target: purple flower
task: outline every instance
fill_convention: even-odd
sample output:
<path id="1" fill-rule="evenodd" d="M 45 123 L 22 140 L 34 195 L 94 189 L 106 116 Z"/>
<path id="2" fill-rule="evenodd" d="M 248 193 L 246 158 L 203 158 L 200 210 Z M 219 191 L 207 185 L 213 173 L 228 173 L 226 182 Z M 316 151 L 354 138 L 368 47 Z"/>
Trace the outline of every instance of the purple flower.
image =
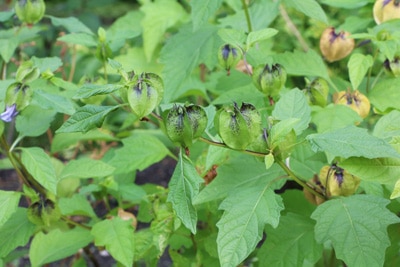
<path id="1" fill-rule="evenodd" d="M 0 114 L 0 119 L 4 121 L 5 122 L 11 122 L 18 114 L 18 112 L 16 108 L 16 104 L 14 104 L 10 106 L 7 106 L 5 111 L 4 112 Z"/>

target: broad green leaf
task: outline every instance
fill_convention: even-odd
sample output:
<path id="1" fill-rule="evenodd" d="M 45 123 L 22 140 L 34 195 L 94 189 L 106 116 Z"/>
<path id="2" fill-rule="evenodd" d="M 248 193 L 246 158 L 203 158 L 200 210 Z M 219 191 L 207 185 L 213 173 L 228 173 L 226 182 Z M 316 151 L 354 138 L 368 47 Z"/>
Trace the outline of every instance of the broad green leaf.
<path id="1" fill-rule="evenodd" d="M 27 244 L 34 232 L 37 227 L 27 219 L 27 208 L 18 208 L 11 216 L 0 228 L 0 258 L 4 258 L 6 256 L 12 251 L 19 246 L 23 246 Z"/>
<path id="2" fill-rule="evenodd" d="M 73 103 L 72 102 L 72 101 L 65 97 L 58 94 L 53 94 L 39 90 L 35 90 L 32 97 L 32 100 L 37 103 L 40 107 L 44 108 L 51 109 L 57 112 L 62 113 L 69 115 L 71 115 L 75 112 L 75 108 Z"/>
<path id="3" fill-rule="evenodd" d="M 370 181 L 375 181 L 384 184 L 392 184 L 400 178 L 400 159 L 390 158 L 379 158 L 369 159 L 358 157 L 353 157 L 345 160 L 339 163 L 339 166 L 343 168 L 350 173 L 358 177 L 363 180 Z"/>
<path id="4" fill-rule="evenodd" d="M 42 232 L 37 233 L 33 239 L 30 247 L 29 256 L 32 266 L 41 266 L 47 263 L 53 262 L 67 257 L 72 255 L 78 252 L 78 250 L 86 246 L 93 240 L 93 236 L 91 236 L 90 231 L 78 227 L 64 231 L 59 230 L 61 229 L 55 229 L 46 234 Z"/>
<path id="5" fill-rule="evenodd" d="M 335 156 L 346 158 L 352 157 L 379 158 L 385 157 L 400 158 L 400 155 L 387 143 L 383 140 L 368 134 L 367 130 L 355 127 L 356 126 L 349 126 L 344 128 L 331 131 L 319 134 L 311 134 L 306 138 L 311 144 L 314 151 L 323 151 Z"/>
<path id="6" fill-rule="evenodd" d="M 106 116 L 111 112 L 120 107 L 118 106 L 105 106 L 85 105 L 77 110 L 55 133 L 79 132 L 86 132 L 92 129 L 97 127 L 101 127 Z"/>
<path id="7" fill-rule="evenodd" d="M 194 200 L 194 204 L 200 204 L 224 198 L 237 187 L 239 189 L 247 185 L 252 184 L 254 185 L 261 184 L 269 177 L 273 177 L 275 178 L 283 175 L 283 171 L 279 168 L 273 165 L 270 169 L 266 170 L 264 163 L 259 161 L 252 156 L 235 153 L 233 157 L 232 153 L 228 161 L 218 167 L 217 172 L 218 174 L 216 178 L 200 192 Z M 246 165 L 246 169 L 242 167 Z"/>
<path id="8" fill-rule="evenodd" d="M 223 93 L 212 101 L 212 104 L 216 105 L 225 104 L 231 104 L 232 102 L 240 100 L 242 102 L 251 103 L 256 104 L 257 101 L 264 101 L 264 94 L 257 90 L 253 84 L 249 84 L 242 87 L 235 88 L 230 90 Z"/>
<path id="9" fill-rule="evenodd" d="M 15 13 L 14 11 L 1 11 L 0 14 L 0 21 L 3 22 L 4 22 L 10 19 Z"/>
<path id="10" fill-rule="evenodd" d="M 16 48 L 18 47 L 19 43 L 17 39 L 15 38 L 12 38 L 8 39 L 0 39 L 0 54 L 4 61 L 8 63 L 11 58 L 13 55 Z"/>
<path id="11" fill-rule="evenodd" d="M 303 215 L 292 213 L 288 213 L 280 218 L 279 226 L 275 229 L 270 226 L 266 227 L 267 238 L 261 247 L 257 254 L 259 261 L 259 266 L 274 266 L 278 267 L 305 266 L 313 267 L 314 265 L 322 255 L 323 247 L 315 241 L 314 232 L 314 228 L 315 222 Z"/>
<path id="12" fill-rule="evenodd" d="M 145 15 L 141 23 L 143 30 L 142 37 L 143 35 L 144 51 L 147 59 L 150 61 L 152 57 L 153 53 L 157 46 L 161 41 L 167 29 L 175 25 L 180 22 L 184 22 L 188 14 L 186 12 L 183 7 L 179 3 L 175 1 L 165 0 L 157 0 L 153 2 L 148 2 L 141 6 L 140 11 L 142 11 Z"/>
<path id="13" fill-rule="evenodd" d="M 279 144 L 286 140 L 287 135 L 291 132 L 298 123 L 301 120 L 297 118 L 289 118 L 283 120 L 272 126 L 272 127 L 269 133 L 270 147 L 273 148 L 277 147 Z"/>
<path id="14" fill-rule="evenodd" d="M 308 52 L 303 52 L 296 50 L 293 52 L 287 52 L 273 56 L 275 61 L 283 65 L 286 70 L 288 74 L 299 76 L 317 76 L 323 78 L 331 83 L 327 69 L 320 55 L 318 55 L 315 51 L 310 49 Z"/>
<path id="15" fill-rule="evenodd" d="M 387 79 L 379 81 L 372 89 L 368 96 L 371 103 L 374 107 L 383 112 L 391 109 L 395 109 L 400 110 L 399 106 L 400 100 L 400 90 L 398 90 L 398 86 L 400 82 L 400 78 L 390 78 L 392 79 Z"/>
<path id="16" fill-rule="evenodd" d="M 399 218 L 385 207 L 389 202 L 388 200 L 374 196 L 368 195 L 354 195 L 346 198 L 342 197 L 328 201 L 317 207 L 316 211 L 312 214 L 311 218 L 317 221 L 315 228 L 315 237 L 317 241 L 322 244 L 328 241 L 332 243 L 337 258 L 343 260 L 347 266 L 383 266 L 384 262 L 386 248 L 390 245 L 387 230 L 388 225 L 400 222 Z"/>
<path id="17" fill-rule="evenodd" d="M 281 197 L 275 194 L 271 186 L 274 182 L 275 176 L 270 176 L 260 184 L 246 184 L 239 188 L 235 188 L 221 204 L 219 208 L 225 211 L 217 224 L 219 230 L 217 239 L 218 253 L 220 261 L 222 267 L 235 266 L 239 264 L 253 251 L 260 240 L 262 239 L 263 231 L 265 224 L 269 224 L 273 227 L 277 227 L 279 223 L 280 213 L 284 208 Z"/>
<path id="18" fill-rule="evenodd" d="M 380 118 L 374 126 L 373 135 L 379 138 L 386 139 L 384 140 L 390 141 L 393 137 L 400 136 L 400 111 L 394 110 Z"/>
<path id="19" fill-rule="evenodd" d="M 146 133 L 136 133 L 129 137 L 122 140 L 123 147 L 116 150 L 114 157 L 107 163 L 116 168 L 115 173 L 127 173 L 132 172 L 138 170 L 143 170 L 151 165 L 160 161 L 170 153 L 166 147 L 160 140 L 153 136 Z"/>
<path id="20" fill-rule="evenodd" d="M 207 23 L 209 18 L 215 15 L 216 11 L 219 9 L 222 4 L 223 0 L 192 0 L 190 3 L 192 9 L 191 12 L 191 16 L 193 23 L 193 31 L 195 31 L 199 29 L 202 25 Z"/>
<path id="21" fill-rule="evenodd" d="M 251 31 L 247 37 L 247 42 L 246 40 L 247 49 L 245 50 L 249 50 L 252 45 L 257 42 L 270 38 L 274 36 L 278 33 L 278 30 L 271 28 L 268 28 L 257 31 Z"/>
<path id="22" fill-rule="evenodd" d="M 400 196 L 400 180 L 399 178 L 395 184 L 394 188 L 390 196 L 390 200 L 391 199 L 399 198 Z"/>
<path id="23" fill-rule="evenodd" d="M 125 266 L 132 266 L 134 257 L 134 230 L 131 224 L 131 220 L 125 221 L 118 217 L 113 217 L 115 218 L 109 220 L 107 219 L 95 224 L 92 229 L 91 232 L 95 239 L 95 246 L 105 246 L 106 248 L 113 257 L 115 259 L 119 262 Z"/>
<path id="24" fill-rule="evenodd" d="M 172 203 L 173 208 L 180 219 L 185 226 L 195 235 L 197 228 L 197 212 L 193 204 L 193 200 L 199 192 L 200 184 L 204 181 L 199 175 L 193 164 L 187 156 L 183 154 L 183 152 L 181 149 L 178 162 L 176 166 L 173 174 L 169 183 L 169 192 L 167 201 Z"/>
<path id="25" fill-rule="evenodd" d="M 21 194 L 18 192 L 10 191 L 6 191 L 0 190 L 0 227 L 8 220 L 17 209 L 19 201 Z"/>
<path id="26" fill-rule="evenodd" d="M 176 34 L 167 41 L 161 52 L 161 62 L 165 65 L 162 75 L 165 87 L 164 99 L 164 103 L 168 103 L 180 96 L 176 94 L 184 81 L 189 77 L 191 73 L 200 63 L 204 63 L 209 68 L 213 68 L 217 62 L 217 56 L 212 56 L 222 43 L 217 34 L 218 28 L 210 25 L 201 28 L 193 33 L 191 25 L 186 25 Z"/>
<path id="27" fill-rule="evenodd" d="M 123 87 L 123 85 L 115 84 L 98 85 L 96 84 L 86 84 L 81 87 L 80 87 L 76 93 L 73 97 L 75 99 L 88 98 L 92 96 L 112 93 L 118 90 Z"/>
<path id="28" fill-rule="evenodd" d="M 318 132 L 321 133 L 342 128 L 362 121 L 362 118 L 352 109 L 344 105 L 332 105 L 327 106 L 323 108 L 318 109 L 312 113 L 312 121 L 317 127 Z"/>
<path id="29" fill-rule="evenodd" d="M 235 29 L 229 28 L 222 28 L 218 30 L 218 34 L 223 41 L 227 44 L 233 45 L 234 46 L 241 49 L 246 39 L 246 35 L 244 31 L 242 30 Z"/>
<path id="30" fill-rule="evenodd" d="M 158 206 L 156 213 L 155 219 L 151 221 L 150 229 L 154 235 L 153 240 L 153 244 L 157 250 L 156 256 L 159 257 L 163 254 L 165 250 L 168 245 L 170 236 L 174 231 L 174 223 L 176 216 L 170 205 L 163 204 Z M 189 229 L 188 231 L 186 235 L 190 235 Z"/>
<path id="31" fill-rule="evenodd" d="M 97 140 L 106 141 L 118 141 L 118 139 L 112 136 L 107 132 L 103 131 L 99 129 L 95 129 L 85 133 L 80 132 L 66 133 L 59 133 L 54 136 L 53 141 L 51 145 L 51 152 L 54 153 L 71 147 L 82 141 L 99 141 Z"/>
<path id="32" fill-rule="evenodd" d="M 371 2 L 371 0 L 320 0 L 321 3 L 324 4 L 335 7 L 351 9 L 359 8 L 364 6 Z"/>
<path id="33" fill-rule="evenodd" d="M 75 17 L 59 18 L 52 16 L 46 16 L 51 19 L 51 23 L 55 26 L 61 26 L 65 28 L 68 31 L 72 33 L 78 32 L 83 33 L 89 34 L 93 34 L 91 30 L 79 20 Z"/>
<path id="34" fill-rule="evenodd" d="M 59 41 L 60 41 L 72 44 L 80 45 L 88 47 L 95 47 L 99 44 L 98 43 L 95 36 L 92 34 L 85 33 L 81 32 L 75 32 L 77 33 L 72 33 L 64 35 L 56 39 Z"/>
<path id="35" fill-rule="evenodd" d="M 354 90 L 358 90 L 358 87 L 368 70 L 373 64 L 373 57 L 370 55 L 364 55 L 359 53 L 356 53 L 352 54 L 349 60 L 347 65 L 349 72 L 350 79 L 352 86 Z"/>
<path id="36" fill-rule="evenodd" d="M 39 68 L 40 72 L 44 72 L 48 70 L 53 72 L 57 70 L 58 68 L 62 66 L 63 63 L 59 57 L 52 57 L 38 58 L 34 56 L 31 59 L 35 66 Z"/>
<path id="37" fill-rule="evenodd" d="M 85 196 L 77 194 L 75 194 L 70 198 L 60 198 L 58 201 L 58 205 L 62 214 L 65 215 L 82 215 L 90 217 L 95 218 L 97 217 L 93 210 L 93 209 L 88 200 Z"/>
<path id="38" fill-rule="evenodd" d="M 16 119 L 16 129 L 19 133 L 20 137 L 25 136 L 34 137 L 39 136 L 46 132 L 49 128 L 51 123 L 53 120 L 55 115 L 55 111 L 51 110 L 42 109 L 41 107 L 33 105 L 28 105 L 30 106 L 26 107 Z"/>
<path id="39" fill-rule="evenodd" d="M 114 167 L 100 160 L 96 160 L 88 158 L 84 158 L 80 159 L 74 160 L 69 161 L 67 165 L 63 169 L 60 175 L 60 179 L 73 178 L 84 178 L 105 177 L 111 175 L 115 171 Z"/>
<path id="40" fill-rule="evenodd" d="M 284 0 L 284 3 L 291 7 L 292 7 L 306 15 L 310 17 L 326 24 L 328 24 L 328 20 L 326 14 L 317 1 L 313 0 L 304 0 L 300 1 L 296 0 Z"/>
<path id="41" fill-rule="evenodd" d="M 55 195 L 57 191 L 57 185 L 58 181 L 56 175 L 55 169 L 53 165 L 49 156 L 45 153 L 43 149 L 36 147 L 30 147 L 28 148 L 18 148 L 22 151 L 21 155 L 21 159 L 22 163 L 27 170 L 33 177 L 39 183 L 45 188 Z"/>
<path id="42" fill-rule="evenodd" d="M 131 183 L 127 184 L 125 183 L 123 184 L 119 184 L 118 193 L 121 196 L 122 200 L 126 200 L 132 203 L 138 203 L 138 204 L 146 197 L 146 193 L 143 188 L 138 185 Z"/>
<path id="43" fill-rule="evenodd" d="M 282 120 L 296 118 L 300 120 L 295 124 L 293 128 L 298 136 L 303 130 L 308 129 L 308 125 L 311 119 L 311 110 L 309 106 L 306 98 L 304 94 L 300 90 L 296 89 L 293 89 L 283 95 L 276 104 L 275 108 L 272 113 L 272 115 L 275 119 Z"/>

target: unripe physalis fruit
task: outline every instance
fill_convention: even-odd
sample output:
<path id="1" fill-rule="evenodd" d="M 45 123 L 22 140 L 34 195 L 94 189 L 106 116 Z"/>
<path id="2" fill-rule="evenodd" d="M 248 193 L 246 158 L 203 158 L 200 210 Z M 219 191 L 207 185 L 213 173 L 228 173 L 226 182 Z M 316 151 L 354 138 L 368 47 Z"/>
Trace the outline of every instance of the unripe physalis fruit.
<path id="1" fill-rule="evenodd" d="M 248 148 L 249 150 L 261 153 L 267 153 L 269 150 L 268 137 L 268 133 L 266 128 L 262 128 L 259 134 L 250 145 Z"/>
<path id="2" fill-rule="evenodd" d="M 172 142 L 180 144 L 184 148 L 188 147 L 198 138 L 202 135 L 206 128 L 208 120 L 206 113 L 202 107 L 197 105 L 182 106 L 180 105 L 174 105 L 170 110 L 166 112 L 167 114 L 164 121 L 166 132 L 168 136 Z"/>
<path id="3" fill-rule="evenodd" d="M 141 119 L 149 114 L 158 106 L 162 99 L 163 93 L 163 83 L 160 77 L 153 73 L 143 73 L 140 75 L 135 75 L 133 79 L 126 88 L 128 101 L 133 112 Z"/>
<path id="4" fill-rule="evenodd" d="M 44 0 L 17 0 L 15 6 L 15 10 L 16 14 L 20 21 L 21 21 L 28 24 L 34 24 L 41 20 L 43 18 L 45 11 L 45 5 Z"/>
<path id="5" fill-rule="evenodd" d="M 226 107 L 218 111 L 215 117 L 214 122 L 216 128 L 218 132 L 224 143 L 232 149 L 243 150 L 247 147 L 258 137 L 261 130 L 261 117 L 259 113 L 252 104 L 242 103 L 240 109 L 235 102 L 232 106 Z"/>
<path id="6" fill-rule="evenodd" d="M 319 177 L 321 184 L 325 189 L 327 197 L 336 196 L 348 196 L 354 194 L 358 187 L 360 183 L 360 179 L 352 175 L 345 170 L 337 166 L 335 163 L 330 166 L 325 166 L 320 170 Z"/>
<path id="7" fill-rule="evenodd" d="M 324 79 L 320 78 L 315 78 L 312 82 L 307 84 L 306 87 L 305 92 L 310 104 L 315 105 L 322 106 L 320 107 L 325 107 L 327 103 L 327 100 L 329 92 L 329 88 L 328 84 Z"/>
<path id="8" fill-rule="evenodd" d="M 40 71 L 37 67 L 33 66 L 33 62 L 31 61 L 26 61 L 19 66 L 16 73 L 16 77 L 15 78 L 17 82 L 23 83 L 25 84 L 37 79 L 40 75 Z"/>
<path id="9" fill-rule="evenodd" d="M 327 61 L 332 62 L 337 61 L 344 58 L 349 55 L 352 51 L 355 45 L 354 39 L 349 38 L 350 33 L 345 31 L 341 31 L 338 33 L 335 32 L 335 28 L 331 27 L 325 29 L 321 36 L 320 41 L 320 48 L 321 52 Z"/>
<path id="10" fill-rule="evenodd" d="M 345 105 L 351 108 L 358 113 L 360 117 L 364 118 L 367 117 L 370 111 L 370 102 L 368 98 L 357 90 L 356 90 L 352 92 L 348 91 L 344 91 L 338 92 L 333 95 L 333 100 L 335 104 L 338 104 Z"/>
<path id="11" fill-rule="evenodd" d="M 228 44 L 224 44 L 226 45 L 221 46 L 218 51 L 218 56 L 219 64 L 227 71 L 228 75 L 230 74 L 230 70 L 231 68 L 236 66 L 240 59 L 240 57 L 238 49 Z"/>
<path id="12" fill-rule="evenodd" d="M 6 95 L 5 102 L 7 106 L 11 106 L 15 103 L 17 111 L 21 111 L 27 106 L 28 106 L 31 100 L 33 93 L 33 91 L 29 86 L 19 82 L 17 82 L 10 85 L 9 85 L 6 91 Z"/>
<path id="13" fill-rule="evenodd" d="M 123 220 L 132 220 L 131 224 L 133 228 L 137 229 L 136 228 L 137 224 L 137 220 L 134 214 L 131 213 L 123 210 L 122 208 L 118 208 L 118 217 L 122 219 Z"/>
<path id="14" fill-rule="evenodd" d="M 61 216 L 61 212 L 60 212 L 59 208 L 55 202 L 49 199 L 44 198 L 40 197 L 42 198 L 39 201 L 35 202 L 29 206 L 28 211 L 28 218 L 31 222 L 35 224 L 40 225 L 50 226 L 50 224 L 59 220 Z"/>
<path id="15" fill-rule="evenodd" d="M 377 0 L 374 5 L 373 10 L 373 15 L 376 23 L 379 24 L 389 20 L 396 19 L 400 18 L 400 0 Z"/>
<path id="16" fill-rule="evenodd" d="M 383 64 L 385 68 L 386 71 L 391 74 L 395 77 L 400 77 L 400 57 L 396 56 L 392 61 L 390 61 L 387 59 L 385 60 Z"/>
<path id="17" fill-rule="evenodd" d="M 268 64 L 264 65 L 260 65 L 255 68 L 252 76 L 253 82 L 259 91 L 260 91 L 270 98 L 273 98 L 279 95 L 279 93 L 284 86 L 287 78 L 287 74 L 285 69 L 279 64 L 275 64 L 271 65 Z"/>

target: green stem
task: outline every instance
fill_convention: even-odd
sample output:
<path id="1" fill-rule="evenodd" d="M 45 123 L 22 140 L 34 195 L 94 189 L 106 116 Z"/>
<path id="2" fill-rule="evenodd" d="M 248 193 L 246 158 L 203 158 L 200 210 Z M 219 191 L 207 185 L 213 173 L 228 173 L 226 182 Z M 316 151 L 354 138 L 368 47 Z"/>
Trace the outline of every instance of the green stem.
<path id="1" fill-rule="evenodd" d="M 215 146 L 223 147 L 229 149 L 233 150 L 233 149 L 229 147 L 225 144 L 223 143 L 217 142 L 201 137 L 200 136 L 199 140 L 208 144 Z M 269 153 L 254 152 L 256 151 L 246 150 L 239 150 L 239 151 L 244 153 L 247 154 L 259 157 L 264 157 Z"/>
<path id="2" fill-rule="evenodd" d="M 372 73 L 373 65 L 369 68 L 367 79 L 366 92 L 368 93 L 370 88 L 372 88 L 372 85 L 371 87 L 369 86 Z M 378 55 L 379 50 L 377 49 L 374 54 L 373 59 L 373 61 L 374 63 Z M 355 90 L 358 88 L 352 88 Z"/>
<path id="3" fill-rule="evenodd" d="M 383 67 L 375 78 L 371 85 L 370 89 L 373 89 L 378 81 L 380 77 L 384 72 L 384 71 Z"/>
<path id="4" fill-rule="evenodd" d="M 249 12 L 248 7 L 248 5 L 247 5 L 245 0 L 241 0 L 242 4 L 244 10 L 247 23 L 248 29 L 249 34 L 251 31 L 252 33 L 252 25 Z"/>
<path id="5" fill-rule="evenodd" d="M 310 187 L 304 182 L 297 177 L 286 165 L 283 161 L 274 159 L 276 160 L 275 161 L 290 177 L 297 183 L 312 194 L 322 199 L 326 199 L 326 197 L 321 194 Z"/>
<path id="6" fill-rule="evenodd" d="M 83 228 L 89 230 L 91 230 L 91 227 L 86 225 L 84 225 L 80 223 L 76 222 L 72 220 L 66 216 L 63 216 L 60 218 L 69 224 Z"/>

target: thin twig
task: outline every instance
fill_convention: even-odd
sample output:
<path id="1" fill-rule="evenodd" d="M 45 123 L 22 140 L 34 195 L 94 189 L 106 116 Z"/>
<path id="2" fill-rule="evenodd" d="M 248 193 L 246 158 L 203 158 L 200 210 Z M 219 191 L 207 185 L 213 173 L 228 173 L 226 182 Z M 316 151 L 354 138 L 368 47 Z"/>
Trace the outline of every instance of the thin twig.
<path id="1" fill-rule="evenodd" d="M 285 21 L 290 31 L 292 32 L 299 42 L 303 50 L 306 52 L 309 50 L 309 46 L 308 45 L 302 36 L 300 32 L 297 28 L 296 26 L 290 18 L 287 12 L 283 6 L 284 5 L 280 5 L 279 7 L 281 16 Z"/>

